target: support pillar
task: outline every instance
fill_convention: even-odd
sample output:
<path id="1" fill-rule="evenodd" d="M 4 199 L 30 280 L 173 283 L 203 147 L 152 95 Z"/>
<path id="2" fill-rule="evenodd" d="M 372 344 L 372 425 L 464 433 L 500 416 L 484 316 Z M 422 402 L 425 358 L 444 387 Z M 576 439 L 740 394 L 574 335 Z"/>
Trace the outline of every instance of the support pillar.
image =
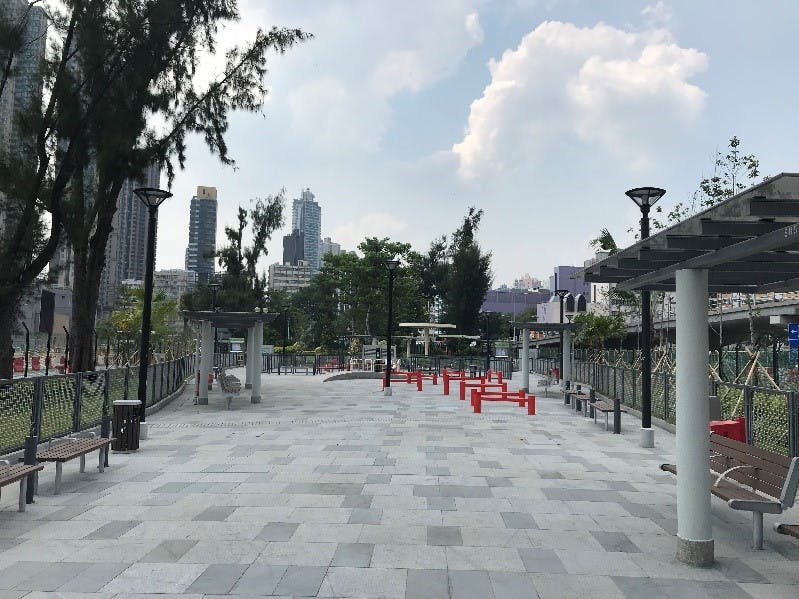
<path id="1" fill-rule="evenodd" d="M 429 356 L 430 344 L 430 332 L 429 328 L 425 327 L 423 330 L 424 340 L 424 346 L 425 356 Z"/>
<path id="2" fill-rule="evenodd" d="M 263 332 L 263 324 L 259 322 L 252 328 L 253 336 L 252 383 L 251 403 L 261 403 L 261 378 L 262 362 L 261 351 Z"/>
<path id="3" fill-rule="evenodd" d="M 254 327 L 250 327 L 247 331 L 246 344 L 246 354 L 245 377 L 245 389 L 252 389 L 252 375 L 253 373 L 252 366 L 254 354 L 253 344 L 254 332 Z"/>
<path id="4" fill-rule="evenodd" d="M 200 373 L 198 400 L 198 405 L 208 405 L 208 377 L 212 367 L 213 338 L 212 327 L 210 321 L 203 321 L 201 324 L 201 341 L 202 345 L 201 350 Z"/>
<path id="5" fill-rule="evenodd" d="M 410 359 L 411 353 L 411 347 L 412 339 L 410 338 L 406 340 L 406 357 Z"/>
<path id="6" fill-rule="evenodd" d="M 704 567 L 712 566 L 714 559 L 714 542 L 712 537 L 710 481 L 707 468 L 709 452 L 709 435 L 708 431 L 709 413 L 707 363 L 709 346 L 707 309 L 708 301 L 708 272 L 704 269 L 683 269 L 676 272 L 677 321 L 676 329 L 676 435 L 678 543 L 676 556 L 678 560 L 690 565 Z"/>
<path id="7" fill-rule="evenodd" d="M 563 331 L 562 358 L 561 386 L 565 389 L 566 381 L 571 382 L 571 373 L 572 335 L 570 330 Z"/>
<path id="8" fill-rule="evenodd" d="M 521 388 L 525 393 L 529 393 L 529 340 L 530 338 L 529 329 L 526 328 L 522 328 L 522 337 L 521 360 L 520 368 L 522 376 L 522 381 Z"/>

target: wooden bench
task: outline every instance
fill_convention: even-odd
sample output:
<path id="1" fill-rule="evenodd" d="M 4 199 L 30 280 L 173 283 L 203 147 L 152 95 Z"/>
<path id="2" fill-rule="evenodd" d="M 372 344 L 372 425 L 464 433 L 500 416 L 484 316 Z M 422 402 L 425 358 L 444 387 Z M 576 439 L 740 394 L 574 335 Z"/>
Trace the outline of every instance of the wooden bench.
<path id="1" fill-rule="evenodd" d="M 777 523 L 774 525 L 774 529 L 777 533 L 787 535 L 799 539 L 799 525 L 794 525 L 781 523 Z"/>
<path id="2" fill-rule="evenodd" d="M 609 414 L 614 412 L 615 408 L 613 402 L 597 399 L 595 401 L 587 403 L 588 407 L 593 410 L 593 416 L 595 424 L 597 419 L 596 416 L 597 412 L 602 412 L 605 416 L 606 421 L 605 424 L 605 431 L 609 430 Z M 626 410 L 622 405 L 619 412 L 626 413 Z"/>
<path id="3" fill-rule="evenodd" d="M 57 496 L 60 492 L 63 463 L 78 457 L 80 458 L 80 472 L 85 472 L 85 455 L 97 449 L 99 454 L 98 465 L 98 471 L 102 473 L 112 438 L 92 436 L 83 438 L 73 437 L 68 438 L 37 454 L 37 460 L 41 462 L 55 462 L 56 466 L 55 487 L 54 492 Z"/>
<path id="4" fill-rule="evenodd" d="M 795 497 L 799 483 L 799 457 L 792 458 L 757 448 L 735 440 L 710 433 L 710 461 L 711 493 L 727 502 L 731 509 L 753 512 L 753 546 L 757 549 L 763 549 L 763 513 L 779 514 L 794 505 Z M 672 464 L 661 464 L 660 469 L 677 475 L 676 466 Z"/>
<path id="5" fill-rule="evenodd" d="M 229 410 L 232 402 L 233 395 L 238 395 L 242 389 L 241 382 L 236 376 L 227 374 L 224 368 L 220 372 L 219 378 L 221 390 L 227 394 L 227 406 Z"/>
<path id="6" fill-rule="evenodd" d="M 26 504 L 27 484 L 28 476 L 37 472 L 43 469 L 43 465 L 32 465 L 16 464 L 12 465 L 8 460 L 0 460 L 0 489 L 4 486 L 19 482 L 20 489 L 19 492 L 19 512 L 24 512 Z"/>

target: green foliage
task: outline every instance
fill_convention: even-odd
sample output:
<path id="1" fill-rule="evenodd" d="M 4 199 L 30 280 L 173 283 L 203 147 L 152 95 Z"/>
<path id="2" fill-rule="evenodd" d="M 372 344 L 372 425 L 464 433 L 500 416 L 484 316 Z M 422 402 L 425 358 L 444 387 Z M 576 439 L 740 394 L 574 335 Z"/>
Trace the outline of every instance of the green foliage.
<path id="1" fill-rule="evenodd" d="M 137 348 L 140 341 L 142 327 L 143 299 L 143 289 L 122 286 L 117 303 L 117 307 L 108 318 L 100 322 L 98 326 L 98 333 L 105 338 L 118 338 L 135 341 Z M 167 298 L 163 290 L 155 290 L 152 299 L 151 324 L 151 343 L 153 347 L 161 344 L 175 332 L 172 324 L 178 320 L 177 301 Z"/>
<path id="2" fill-rule="evenodd" d="M 600 251 L 604 251 L 611 255 L 617 252 L 619 249 L 612 235 L 607 228 L 603 228 L 600 232 L 599 236 L 589 241 L 590 246 Z"/>
<path id="3" fill-rule="evenodd" d="M 622 316 L 617 314 L 612 316 L 588 312 L 576 314 L 573 322 L 582 325 L 575 337 L 575 344 L 581 346 L 586 346 L 593 349 L 601 349 L 608 339 L 616 338 L 620 338 L 624 335 L 625 329 L 624 321 Z"/>

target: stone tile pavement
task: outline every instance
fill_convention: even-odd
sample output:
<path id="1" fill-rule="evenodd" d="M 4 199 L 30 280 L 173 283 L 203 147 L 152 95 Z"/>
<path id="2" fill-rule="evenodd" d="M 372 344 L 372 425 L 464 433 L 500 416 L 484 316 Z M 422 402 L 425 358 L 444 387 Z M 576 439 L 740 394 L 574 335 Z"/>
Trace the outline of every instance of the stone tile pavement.
<path id="1" fill-rule="evenodd" d="M 324 382 L 320 377 L 263 375 L 262 404 L 252 406 L 243 393 L 227 411 L 225 398 L 212 392 L 209 406 L 194 406 L 189 392 L 150 418 L 150 437 L 136 454 L 112 454 L 110 469 L 79 474 L 77 462 L 65 466 L 62 495 L 53 496 L 53 468 L 44 469 L 37 502 L 21 515 L 15 511 L 16 492 L 8 490 L 0 502 L 0 599 L 70 597 L 216 596 L 487 598 L 746 597 L 799 598 L 799 544 L 767 529 L 765 551 L 750 550 L 751 520 L 713 499 L 717 563 L 713 569 L 693 569 L 675 562 L 675 481 L 657 466 L 673 459 L 674 437 L 658 430 L 654 450 L 637 448 L 637 422 L 625 416 L 621 437 L 567 410 L 559 397 L 538 397 L 538 415 L 531 417 L 511 404 L 484 404 L 481 416 L 427 381 L 423 392 L 395 383 L 393 398 L 383 397 L 377 380 Z M 798 510 L 782 518 L 799 522 Z"/>

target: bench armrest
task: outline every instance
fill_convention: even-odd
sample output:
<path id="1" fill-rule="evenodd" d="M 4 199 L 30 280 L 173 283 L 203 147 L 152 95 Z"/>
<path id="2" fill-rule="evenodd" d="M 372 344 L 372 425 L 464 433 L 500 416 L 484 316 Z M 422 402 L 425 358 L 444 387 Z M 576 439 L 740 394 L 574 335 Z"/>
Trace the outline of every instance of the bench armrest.
<path id="1" fill-rule="evenodd" d="M 756 470 L 759 468 L 751 465 L 740 465 L 728 469 L 719 475 L 713 486 L 718 486 L 722 480 L 724 480 L 730 472 L 740 469 L 748 468 L 752 468 Z"/>

